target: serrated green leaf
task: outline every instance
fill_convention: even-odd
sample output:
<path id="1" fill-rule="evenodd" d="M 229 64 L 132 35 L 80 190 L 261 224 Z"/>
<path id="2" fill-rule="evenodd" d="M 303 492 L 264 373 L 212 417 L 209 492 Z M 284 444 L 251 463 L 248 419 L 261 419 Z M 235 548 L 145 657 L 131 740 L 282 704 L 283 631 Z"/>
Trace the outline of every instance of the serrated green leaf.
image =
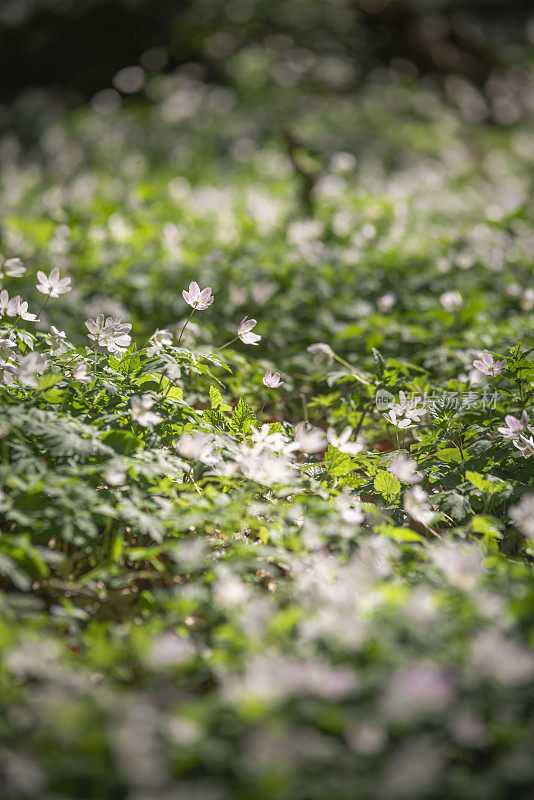
<path id="1" fill-rule="evenodd" d="M 218 411 L 222 414 L 229 414 L 233 411 L 230 406 L 224 402 L 222 395 L 219 389 L 212 385 L 209 390 L 210 400 L 212 410 Z"/>
<path id="2" fill-rule="evenodd" d="M 329 474 L 334 477 L 339 477 L 347 474 L 354 469 L 355 465 L 351 458 L 348 454 L 344 453 L 330 445 L 327 450 L 325 456 L 325 465 Z"/>
<path id="3" fill-rule="evenodd" d="M 253 421 L 255 421 L 255 416 L 252 410 L 241 397 L 240 398 L 232 416 L 231 424 L 232 430 L 247 434 Z"/>
<path id="4" fill-rule="evenodd" d="M 386 470 L 380 470 L 374 478 L 374 488 L 381 496 L 389 502 L 392 502 L 398 495 L 401 489 L 401 485 L 398 479 Z"/>
<path id="5" fill-rule="evenodd" d="M 439 450 L 434 454 L 437 456 L 435 457 L 444 462 L 462 462 L 462 457 L 460 451 L 456 448 L 444 448 L 446 449 Z"/>

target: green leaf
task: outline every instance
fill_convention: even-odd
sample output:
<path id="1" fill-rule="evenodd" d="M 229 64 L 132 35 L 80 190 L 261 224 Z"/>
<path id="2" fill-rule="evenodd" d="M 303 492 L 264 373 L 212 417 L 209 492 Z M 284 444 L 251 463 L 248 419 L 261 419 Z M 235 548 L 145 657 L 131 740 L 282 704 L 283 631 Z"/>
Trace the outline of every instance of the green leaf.
<path id="1" fill-rule="evenodd" d="M 224 431 L 228 431 L 229 429 L 228 419 L 218 410 L 217 411 L 211 410 L 205 410 L 203 414 L 203 419 L 215 427 L 219 429 Z"/>
<path id="2" fill-rule="evenodd" d="M 129 455 L 136 451 L 142 444 L 142 438 L 133 434 L 132 432 L 125 430 L 113 430 L 106 433 L 101 437 L 102 441 L 118 453 L 125 455 Z"/>
<path id="3" fill-rule="evenodd" d="M 437 451 L 435 455 L 440 460 L 446 462 L 462 462 L 462 457 L 460 451 L 456 448 L 447 448 Z"/>
<path id="4" fill-rule="evenodd" d="M 129 375 L 138 371 L 141 365 L 141 361 L 136 351 L 136 345 L 132 344 L 121 359 L 110 356 L 109 362 L 111 367 L 117 371 L 123 374 Z"/>
<path id="5" fill-rule="evenodd" d="M 502 533 L 496 525 L 496 521 L 494 518 L 485 516 L 475 516 L 471 521 L 470 527 L 472 532 L 495 538 L 502 538 Z"/>
<path id="6" fill-rule="evenodd" d="M 219 389 L 214 386 L 210 386 L 209 392 L 211 405 L 211 409 L 219 412 L 223 414 L 230 414 L 232 410 L 230 406 L 224 402 L 222 395 Z"/>
<path id="7" fill-rule="evenodd" d="M 56 384 L 65 379 L 62 375 L 47 373 L 40 378 L 39 383 L 39 390 L 43 392 Z"/>
<path id="8" fill-rule="evenodd" d="M 463 520 L 471 511 L 471 506 L 468 498 L 456 492 L 452 491 L 446 495 L 441 504 L 443 511 L 457 521 Z"/>
<path id="9" fill-rule="evenodd" d="M 382 355 L 378 349 L 373 347 L 372 350 L 374 361 L 374 372 L 377 378 L 381 380 L 384 374 L 385 368 L 385 361 Z"/>
<path id="10" fill-rule="evenodd" d="M 329 474 L 334 477 L 339 477 L 345 475 L 353 470 L 356 466 L 349 455 L 340 451 L 332 446 L 329 446 L 325 456 L 325 462 L 326 468 Z"/>
<path id="11" fill-rule="evenodd" d="M 46 401 L 52 404 L 58 404 L 62 402 L 64 395 L 63 390 L 58 388 L 52 388 L 42 394 L 41 399 Z"/>
<path id="12" fill-rule="evenodd" d="M 482 492 L 488 491 L 490 487 L 490 483 L 484 476 L 479 473 L 471 471 L 466 471 L 466 479 L 476 488 Z"/>
<path id="13" fill-rule="evenodd" d="M 383 498 L 389 502 L 392 502 L 398 495 L 401 489 L 401 485 L 398 479 L 386 470 L 380 470 L 377 474 L 374 480 L 374 485 L 375 491 L 379 493 Z"/>
<path id="14" fill-rule="evenodd" d="M 231 423 L 233 430 L 246 434 L 250 428 L 253 421 L 255 421 L 255 416 L 252 410 L 241 397 L 234 411 Z"/>
<path id="15" fill-rule="evenodd" d="M 382 535 L 401 543 L 420 542 L 424 541 L 424 539 L 421 535 L 409 528 L 394 526 L 387 524 L 384 524 L 376 526 L 375 530 Z"/>

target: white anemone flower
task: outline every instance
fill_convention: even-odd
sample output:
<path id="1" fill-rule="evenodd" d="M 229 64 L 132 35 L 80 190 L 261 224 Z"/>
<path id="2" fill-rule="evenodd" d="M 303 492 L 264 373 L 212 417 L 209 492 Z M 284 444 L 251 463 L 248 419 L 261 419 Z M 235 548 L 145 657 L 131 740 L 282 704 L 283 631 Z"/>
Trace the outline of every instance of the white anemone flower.
<path id="1" fill-rule="evenodd" d="M 267 370 L 265 374 L 262 379 L 264 385 L 269 388 L 277 388 L 285 382 L 281 380 L 279 372 L 272 373 L 271 370 Z"/>
<path id="2" fill-rule="evenodd" d="M 213 452 L 215 445 L 208 437 L 201 433 L 195 433 L 191 435 L 183 434 L 180 438 L 176 446 L 179 453 L 185 458 L 202 462 L 208 466 L 212 466 L 216 464 L 217 459 Z"/>
<path id="3" fill-rule="evenodd" d="M 322 451 L 326 448 L 327 442 L 324 432 L 320 429 L 307 426 L 301 423 L 296 428 L 294 441 L 290 446 L 290 450 L 297 450 L 303 453 L 312 454 Z"/>
<path id="4" fill-rule="evenodd" d="M 142 426 L 150 428 L 162 421 L 162 417 L 156 413 L 150 410 L 154 404 L 154 400 L 149 394 L 143 394 L 145 395 L 132 397 L 130 401 L 131 408 L 130 412 L 132 419 Z"/>
<path id="5" fill-rule="evenodd" d="M 17 346 L 15 341 L 8 337 L 9 338 L 0 338 L 0 355 L 3 359 L 7 358 L 11 355 L 10 350 Z"/>
<path id="6" fill-rule="evenodd" d="M 106 467 L 102 474 L 107 484 L 113 486 L 119 486 L 125 484 L 127 479 L 126 473 L 122 468 L 119 463 L 115 461 L 111 461 Z"/>
<path id="7" fill-rule="evenodd" d="M 36 315 L 28 311 L 28 301 L 23 301 L 19 294 L 10 300 L 7 312 L 7 315 L 13 317 L 18 316 L 23 320 L 32 322 L 36 321 Z"/>
<path id="8" fill-rule="evenodd" d="M 349 494 L 340 494 L 336 499 L 336 507 L 343 522 L 349 525 L 355 525 L 359 526 L 364 521 L 365 517 L 360 501 L 358 497 L 353 497 Z"/>
<path id="9" fill-rule="evenodd" d="M 517 439 L 523 431 L 527 428 L 529 419 L 526 410 L 524 410 L 520 419 L 519 419 L 512 415 L 506 415 L 505 417 L 506 427 L 499 427 L 498 431 L 505 439 Z"/>
<path id="10" fill-rule="evenodd" d="M 24 385 L 35 388 L 38 386 L 37 377 L 45 372 L 50 363 L 41 355 L 33 351 L 19 358 L 18 365 L 17 375 L 20 382 Z"/>
<path id="11" fill-rule="evenodd" d="M 14 258 L 10 258 L 5 260 L 0 270 L 0 279 L 7 277 L 18 278 L 23 276 L 26 271 L 26 268 L 20 258 L 16 257 Z"/>
<path id="12" fill-rule="evenodd" d="M 389 462 L 388 471 L 402 483 L 413 484 L 420 482 L 422 478 L 421 474 L 417 472 L 417 464 L 414 460 L 407 457 L 402 453 L 396 456 Z"/>
<path id="13" fill-rule="evenodd" d="M 211 287 L 207 287 L 201 291 L 198 284 L 194 281 L 190 283 L 188 291 L 183 289 L 182 294 L 184 299 L 193 309 L 200 310 L 206 310 L 214 301 Z"/>
<path id="14" fill-rule="evenodd" d="M 57 298 L 62 294 L 70 292 L 72 288 L 70 285 L 71 281 L 71 277 L 61 278 L 58 267 L 52 269 L 48 276 L 42 271 L 37 271 L 37 277 L 39 282 L 36 286 L 37 290 L 43 294 L 48 295 L 52 298 Z"/>
<path id="15" fill-rule="evenodd" d="M 319 342 L 310 345 L 306 348 L 308 352 L 315 354 L 325 355 L 330 365 L 334 360 L 335 356 L 334 352 L 328 344 Z"/>
<path id="16" fill-rule="evenodd" d="M 349 455 L 356 455 L 362 452 L 366 448 L 360 438 L 355 441 L 350 441 L 353 431 L 352 427 L 347 426 L 339 436 L 333 428 L 329 428 L 327 432 L 327 440 L 329 444 L 339 450 L 339 451 Z"/>
<path id="17" fill-rule="evenodd" d="M 251 331 L 257 325 L 257 320 L 245 316 L 242 320 L 238 328 L 238 337 L 244 344 L 253 345 L 258 345 L 261 340 L 261 336 Z"/>
<path id="18" fill-rule="evenodd" d="M 85 324 L 89 332 L 88 337 L 111 352 L 122 353 L 128 348 L 131 342 L 131 336 L 128 334 L 132 327 L 131 323 L 123 323 L 118 317 L 107 317 L 104 321 L 104 314 L 99 314 L 94 320 L 90 319 L 86 320 Z"/>
<path id="19" fill-rule="evenodd" d="M 269 450 L 276 453 L 285 452 L 289 444 L 289 440 L 284 434 L 279 431 L 275 431 L 271 432 L 269 423 L 264 423 L 259 430 L 254 427 L 251 428 L 250 434 L 253 444 L 253 451 L 260 453 L 264 450 Z"/>
<path id="20" fill-rule="evenodd" d="M 473 365 L 479 372 L 492 377 L 496 377 L 501 373 L 505 366 L 506 361 L 494 361 L 494 357 L 486 349 L 480 354 L 480 359 L 476 359 L 473 361 Z"/>
<path id="21" fill-rule="evenodd" d="M 428 494 L 419 486 L 417 485 L 406 491 L 404 495 L 404 508 L 407 514 L 415 520 L 426 526 L 432 521 L 433 513 L 428 504 Z"/>
<path id="22" fill-rule="evenodd" d="M 80 362 L 73 368 L 73 379 L 83 384 L 87 384 L 91 382 L 92 378 L 88 372 L 88 365 L 84 362 Z"/>
<path id="23" fill-rule="evenodd" d="M 65 331 L 59 331 L 53 324 L 51 327 L 50 333 L 47 337 L 46 340 L 50 348 L 51 355 L 58 355 L 66 353 L 72 346 L 67 340 Z"/>
<path id="24" fill-rule="evenodd" d="M 400 429 L 414 428 L 421 418 L 427 413 L 425 408 L 419 407 L 420 398 L 408 399 L 403 391 L 399 391 L 399 403 L 394 404 L 389 411 L 389 412 L 383 415 L 387 420 Z"/>
<path id="25" fill-rule="evenodd" d="M 459 291 L 451 290 L 452 291 L 447 291 L 440 295 L 440 302 L 444 309 L 449 312 L 453 312 L 458 310 L 462 307 L 463 303 L 463 298 Z"/>
<path id="26" fill-rule="evenodd" d="M 157 329 L 154 333 L 151 338 L 152 343 L 159 347 L 172 345 L 172 341 L 173 337 L 172 333 L 166 329 Z"/>
<path id="27" fill-rule="evenodd" d="M 509 515 L 515 527 L 523 533 L 527 538 L 534 539 L 534 494 L 524 494 L 521 498 L 519 503 L 511 507 L 509 511 Z"/>

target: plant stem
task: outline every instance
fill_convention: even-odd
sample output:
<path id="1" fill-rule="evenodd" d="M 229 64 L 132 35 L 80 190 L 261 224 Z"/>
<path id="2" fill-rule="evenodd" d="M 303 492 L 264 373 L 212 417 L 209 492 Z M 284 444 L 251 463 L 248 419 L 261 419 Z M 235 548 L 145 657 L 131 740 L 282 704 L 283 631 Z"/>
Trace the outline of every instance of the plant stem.
<path id="1" fill-rule="evenodd" d="M 36 316 L 36 320 L 38 320 L 40 315 L 44 310 L 50 298 L 50 295 L 46 295 L 45 301 L 44 302 L 37 314 Z"/>
<path id="2" fill-rule="evenodd" d="M 179 336 L 177 341 L 177 345 L 179 344 L 182 338 L 184 332 L 195 311 L 195 308 L 192 308 L 191 312 L 188 317 L 182 328 Z"/>
<path id="3" fill-rule="evenodd" d="M 376 394 L 373 396 L 363 409 L 360 419 L 355 429 L 354 433 L 354 437 L 357 437 L 362 427 L 365 418 L 375 399 Z"/>
<path id="4" fill-rule="evenodd" d="M 214 350 L 212 354 L 218 352 L 227 347 L 239 338 L 240 337 L 236 336 L 235 337 L 224 344 L 220 347 L 215 350 Z"/>

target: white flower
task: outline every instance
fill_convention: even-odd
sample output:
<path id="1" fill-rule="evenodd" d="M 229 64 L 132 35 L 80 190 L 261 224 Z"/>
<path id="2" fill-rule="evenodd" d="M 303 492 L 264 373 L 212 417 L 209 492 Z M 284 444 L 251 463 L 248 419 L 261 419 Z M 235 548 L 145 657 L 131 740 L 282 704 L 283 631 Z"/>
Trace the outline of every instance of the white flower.
<path id="1" fill-rule="evenodd" d="M 520 434 L 518 438 L 513 441 L 514 446 L 518 449 L 523 457 L 526 458 L 534 456 L 534 437 L 530 436 L 528 439 L 526 435 Z"/>
<path id="2" fill-rule="evenodd" d="M 414 460 L 407 457 L 402 453 L 396 456 L 389 462 L 388 471 L 398 479 L 402 483 L 414 484 L 420 482 L 422 477 L 417 471 L 417 464 Z"/>
<path id="3" fill-rule="evenodd" d="M 51 333 L 47 336 L 46 340 L 50 347 L 50 351 L 52 355 L 58 355 L 66 353 L 67 351 L 73 347 L 66 341 L 66 335 L 64 331 L 59 331 L 53 324 L 51 327 Z"/>
<path id="4" fill-rule="evenodd" d="M 26 268 L 23 264 L 20 258 L 11 258 L 4 261 L 4 262 L 1 268 L 0 275 L 0 279 L 4 277 L 9 277 L 18 278 L 23 276 L 26 271 Z"/>
<path id="5" fill-rule="evenodd" d="M 28 301 L 22 301 L 21 297 L 18 295 L 10 299 L 7 310 L 7 316 L 13 317 L 16 316 L 20 316 L 22 320 L 31 321 L 36 321 L 36 315 L 32 313 L 28 312 Z"/>
<path id="6" fill-rule="evenodd" d="M 17 367 L 13 364 L 4 360 L 0 359 L 0 370 L 2 370 L 2 379 L 6 385 L 13 385 L 16 375 L 18 371 Z"/>
<path id="7" fill-rule="evenodd" d="M 32 387 L 38 387 L 37 376 L 45 372 L 50 363 L 41 355 L 33 351 L 20 357 L 18 363 L 18 380 L 24 385 Z"/>
<path id="8" fill-rule="evenodd" d="M 144 427 L 151 427 L 161 422 L 162 417 L 154 412 L 150 411 L 155 401 L 150 395 L 146 394 L 145 395 L 132 397 L 130 401 L 131 409 L 130 413 L 133 420 Z"/>
<path id="9" fill-rule="evenodd" d="M 378 298 L 377 303 L 377 307 L 380 313 L 385 314 L 389 312 L 393 308 L 396 303 L 397 299 L 395 294 L 389 292 Z"/>
<path id="10" fill-rule="evenodd" d="M 183 434 L 180 438 L 176 446 L 179 453 L 185 458 L 199 461 L 209 466 L 213 466 L 217 461 L 216 457 L 212 454 L 215 446 L 213 442 L 201 433 L 194 433 L 193 435 Z"/>
<path id="11" fill-rule="evenodd" d="M 113 317 L 107 317 L 104 322 L 104 314 L 99 314 L 94 320 L 88 319 L 85 324 L 89 332 L 88 336 L 91 340 L 96 341 L 99 345 L 107 348 L 109 352 L 113 352 L 122 353 L 128 348 L 131 342 L 131 338 L 129 332 L 132 326 L 130 323 L 123 323 L 119 318 Z"/>
<path id="12" fill-rule="evenodd" d="M 353 429 L 348 425 L 339 436 L 338 436 L 333 428 L 329 428 L 327 432 L 327 440 L 329 444 L 340 451 L 349 455 L 356 455 L 360 453 L 365 449 L 362 440 L 350 441 Z"/>
<path id="13" fill-rule="evenodd" d="M 168 631 L 160 634 L 151 641 L 151 646 L 150 650 L 144 657 L 147 666 L 158 671 L 181 664 L 191 658 L 195 653 L 195 647 L 191 641 L 178 635 L 172 631 Z"/>
<path id="14" fill-rule="evenodd" d="M 269 388 L 277 388 L 285 382 L 281 380 L 279 372 L 271 373 L 271 370 L 267 370 L 263 377 L 262 381 L 265 386 Z"/>
<path id="15" fill-rule="evenodd" d="M 10 338 L 6 338 L 4 339 L 0 339 L 0 355 L 3 359 L 10 357 L 10 350 L 16 347 L 16 343 Z"/>
<path id="16" fill-rule="evenodd" d="M 534 288 L 530 287 L 524 291 L 520 301 L 520 306 L 522 310 L 526 312 L 530 311 L 534 309 Z"/>
<path id="17" fill-rule="evenodd" d="M 517 505 L 512 506 L 509 511 L 509 515 L 513 523 L 523 534 L 529 538 L 534 539 L 534 494 L 524 494 Z"/>
<path id="18" fill-rule="evenodd" d="M 451 312 L 459 310 L 463 304 L 463 299 L 461 294 L 457 291 L 447 291 L 440 295 L 440 300 L 441 304 L 446 311 Z"/>
<path id="19" fill-rule="evenodd" d="M 5 289 L 0 290 L 0 317 L 4 316 L 4 314 L 7 314 L 10 302 L 8 291 Z M 11 316 L 11 314 L 8 315 Z"/>
<path id="20" fill-rule="evenodd" d="M 307 426 L 301 423 L 296 427 L 294 441 L 290 446 L 290 450 L 296 450 L 308 454 L 313 454 L 325 449 L 327 443 L 325 435 L 320 429 Z"/>
<path id="21" fill-rule="evenodd" d="M 201 290 L 197 283 L 193 281 L 189 284 L 189 291 L 183 290 L 182 293 L 184 300 L 193 308 L 197 310 L 205 310 L 213 303 L 214 299 L 212 293 L 211 286 Z"/>
<path id="22" fill-rule="evenodd" d="M 254 444 L 254 451 L 259 453 L 264 449 L 279 453 L 287 449 L 288 439 L 280 431 L 270 432 L 270 425 L 266 423 L 258 430 L 252 426 L 251 431 L 251 438 Z"/>
<path id="23" fill-rule="evenodd" d="M 151 338 L 152 342 L 157 346 L 165 346 L 172 345 L 172 334 L 169 330 L 165 329 L 157 329 L 154 333 Z"/>
<path id="24" fill-rule="evenodd" d="M 275 456 L 268 452 L 258 453 L 255 448 L 251 448 L 246 445 L 242 445 L 241 450 L 236 462 L 244 475 L 249 479 L 263 484 L 270 485 L 277 483 L 287 483 L 291 481 L 294 476 L 294 471 L 291 464 L 283 456 Z"/>
<path id="25" fill-rule="evenodd" d="M 70 277 L 60 279 L 59 274 L 59 270 L 57 267 L 52 269 L 48 277 L 43 271 L 37 271 L 37 277 L 39 282 L 36 286 L 37 290 L 43 294 L 48 295 L 53 298 L 57 298 L 62 294 L 70 292 L 72 288 L 70 285 L 71 281 Z"/>
<path id="26" fill-rule="evenodd" d="M 531 684 L 534 673 L 534 656 L 532 652 L 519 642 L 497 630 L 484 630 L 477 635 L 472 645 L 470 661 L 470 665 L 478 681 L 488 679 L 507 686 L 515 686 L 525 684 Z"/>
<path id="27" fill-rule="evenodd" d="M 252 328 L 256 327 L 257 321 L 251 318 L 250 319 L 245 316 L 240 323 L 238 330 L 238 338 L 245 344 L 254 345 L 258 345 L 261 338 L 261 336 L 252 332 Z"/>
<path id="28" fill-rule="evenodd" d="M 318 353 L 326 356 L 330 364 L 333 362 L 335 355 L 333 350 L 328 344 L 324 343 L 313 343 L 306 348 L 308 352 L 313 353 Z"/>
<path id="29" fill-rule="evenodd" d="M 474 360 L 473 365 L 478 371 L 489 376 L 496 377 L 501 373 L 505 366 L 505 360 L 494 362 L 493 356 L 485 349 L 480 356 L 480 360 Z"/>
<path id="30" fill-rule="evenodd" d="M 77 381 L 81 383 L 86 384 L 90 383 L 92 379 L 88 372 L 88 368 L 86 362 L 79 362 L 75 367 L 73 371 L 73 378 Z"/>
<path id="31" fill-rule="evenodd" d="M 359 525 L 364 521 L 365 517 L 359 499 L 348 494 L 340 494 L 336 499 L 336 507 L 343 522 L 350 525 Z"/>
<path id="32" fill-rule="evenodd" d="M 114 486 L 123 485 L 126 481 L 126 474 L 118 462 L 112 461 L 105 469 L 103 472 L 103 476 L 107 484 Z"/>
<path id="33" fill-rule="evenodd" d="M 34 322 L 37 316 L 28 312 L 28 303 L 25 301 L 23 302 L 20 294 L 10 299 L 7 290 L 3 289 L 0 292 L 0 317 L 5 316 L 12 317 L 19 316 L 23 319 Z"/>
<path id="34" fill-rule="evenodd" d="M 419 486 L 415 486 L 411 489 L 407 490 L 404 494 L 404 508 L 407 514 L 415 520 L 426 526 L 430 523 L 433 517 L 433 513 L 428 504 L 428 494 Z"/>
<path id="35" fill-rule="evenodd" d="M 482 572 L 483 557 L 479 550 L 469 545 L 443 544 L 439 543 L 430 548 L 430 554 L 434 563 L 445 575 L 448 581 L 453 585 L 465 591 L 470 591 L 475 588 L 478 579 Z"/>
<path id="36" fill-rule="evenodd" d="M 517 439 L 524 430 L 526 430 L 528 423 L 528 414 L 524 409 L 521 419 L 519 419 L 512 415 L 506 415 L 505 417 L 506 427 L 499 427 L 497 432 L 501 433 L 504 438 L 509 439 Z"/>
<path id="37" fill-rule="evenodd" d="M 393 405 L 388 413 L 383 415 L 387 420 L 397 427 L 401 429 L 413 428 L 418 421 L 426 414 L 426 409 L 418 407 L 420 400 L 419 398 L 408 399 L 403 391 L 399 391 L 399 403 Z"/>

